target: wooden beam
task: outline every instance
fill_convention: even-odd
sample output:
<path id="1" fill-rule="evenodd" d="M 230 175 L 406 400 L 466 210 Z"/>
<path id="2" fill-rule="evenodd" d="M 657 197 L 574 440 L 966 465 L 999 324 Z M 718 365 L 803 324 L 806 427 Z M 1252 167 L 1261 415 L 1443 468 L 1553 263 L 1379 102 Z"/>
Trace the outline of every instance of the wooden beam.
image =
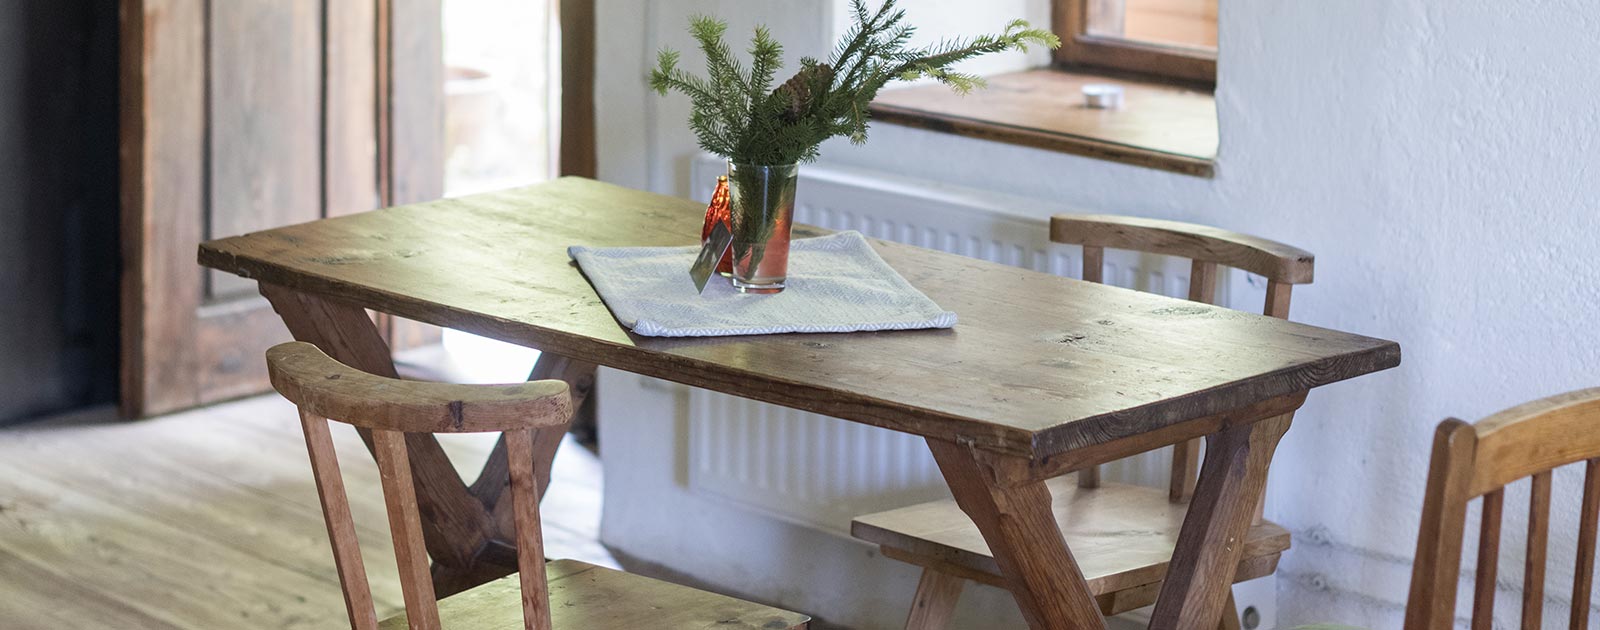
<path id="1" fill-rule="evenodd" d="M 560 63 L 561 71 L 560 136 L 558 175 L 595 177 L 597 172 L 594 89 L 595 69 L 595 11 L 594 0 L 560 0 L 558 6 L 561 40 Z"/>

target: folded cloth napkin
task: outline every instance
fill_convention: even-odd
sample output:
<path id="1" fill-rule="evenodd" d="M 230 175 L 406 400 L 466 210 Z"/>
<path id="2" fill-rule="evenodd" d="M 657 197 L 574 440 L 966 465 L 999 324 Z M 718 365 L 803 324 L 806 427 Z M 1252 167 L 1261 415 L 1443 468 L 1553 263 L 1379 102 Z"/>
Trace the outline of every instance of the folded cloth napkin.
<path id="1" fill-rule="evenodd" d="M 849 231 L 815 238 L 792 241 L 785 292 L 765 295 L 739 294 L 724 278 L 713 277 L 703 294 L 697 293 L 687 271 L 698 253 L 699 247 L 623 247 L 611 248 L 569 247 L 569 251 L 618 321 L 640 335 L 665 337 L 714 336 L 791 333 L 821 333 L 954 327 L 957 314 L 942 310 L 883 261 L 859 232 Z"/>

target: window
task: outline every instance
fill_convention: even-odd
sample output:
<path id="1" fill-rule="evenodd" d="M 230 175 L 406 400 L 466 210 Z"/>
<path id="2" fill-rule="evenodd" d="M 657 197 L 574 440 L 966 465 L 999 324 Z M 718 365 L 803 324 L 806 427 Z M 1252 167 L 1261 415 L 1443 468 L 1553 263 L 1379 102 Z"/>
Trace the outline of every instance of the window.
<path id="1" fill-rule="evenodd" d="M 1217 0 L 1053 0 L 1053 29 L 1063 38 L 1063 45 L 1054 55 L 1059 65 L 1132 72 L 1165 79 L 1214 85 L 1216 72 L 1217 28 Z"/>
<path id="2" fill-rule="evenodd" d="M 1052 28 L 1064 41 L 1049 67 L 988 75 L 988 88 L 961 96 L 940 85 L 920 85 L 882 91 L 869 107 L 875 121 L 1202 177 L 1213 177 L 1220 137 L 1214 96 L 1217 37 L 1217 7 L 1220 0 L 1051 0 Z M 983 7 L 990 3 L 928 2 L 918 8 L 927 13 L 945 16 L 954 29 L 994 12 Z M 1112 109 L 1089 108 L 1085 102 L 1085 86 L 1113 82 L 1125 89 L 1122 106 Z"/>
<path id="3" fill-rule="evenodd" d="M 554 172 L 556 126 L 559 122 L 559 74 L 552 71 L 557 66 L 559 51 L 551 41 L 551 3 L 516 0 L 447 0 L 443 2 L 443 41 L 446 69 L 445 95 L 446 151 L 445 193 L 450 197 L 536 183 L 550 178 Z"/>

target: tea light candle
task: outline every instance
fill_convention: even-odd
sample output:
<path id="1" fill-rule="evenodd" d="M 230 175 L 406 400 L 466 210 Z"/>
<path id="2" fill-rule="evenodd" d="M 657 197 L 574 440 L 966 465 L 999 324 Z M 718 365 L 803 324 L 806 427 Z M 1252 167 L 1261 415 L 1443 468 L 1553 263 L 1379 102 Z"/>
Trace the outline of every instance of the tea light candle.
<path id="1" fill-rule="evenodd" d="M 1094 109 L 1117 109 L 1122 106 L 1124 90 L 1120 85 L 1099 83 L 1101 84 L 1085 84 L 1081 89 L 1085 99 L 1085 106 Z"/>

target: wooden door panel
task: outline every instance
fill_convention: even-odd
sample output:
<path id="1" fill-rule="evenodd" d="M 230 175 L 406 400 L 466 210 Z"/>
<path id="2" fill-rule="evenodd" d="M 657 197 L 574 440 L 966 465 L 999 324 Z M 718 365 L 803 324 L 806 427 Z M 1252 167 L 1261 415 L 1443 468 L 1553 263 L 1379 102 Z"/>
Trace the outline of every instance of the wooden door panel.
<path id="1" fill-rule="evenodd" d="M 268 347 L 293 340 L 279 318 L 259 294 L 205 305 L 198 310 L 194 330 L 197 361 L 195 377 L 196 401 L 186 406 L 256 394 L 264 391 L 267 376 L 264 355 Z"/>
<path id="2" fill-rule="evenodd" d="M 325 52 L 326 79 L 323 106 L 325 126 L 323 185 L 325 215 L 336 216 L 373 209 L 382 206 L 379 175 L 378 52 L 378 8 L 376 2 L 327 2 L 326 22 L 327 36 Z"/>
<path id="3" fill-rule="evenodd" d="M 321 218 L 322 46 L 321 0 L 228 0 L 210 2 L 208 33 L 208 167 L 210 175 L 207 238 L 224 237 Z M 225 274 L 212 274 L 207 297 L 214 300 L 255 296 L 255 282 Z"/>
<path id="4" fill-rule="evenodd" d="M 440 0 L 121 0 L 121 82 L 123 290 L 122 410 L 130 418 L 161 413 L 268 390 L 263 352 L 289 335 L 251 281 L 224 274 L 208 276 L 195 264 L 196 246 L 202 240 L 367 210 L 389 204 L 434 199 L 442 194 L 442 71 Z M 423 342 L 437 338 L 437 332 L 406 335 Z"/>
<path id="5" fill-rule="evenodd" d="M 390 27 L 388 41 L 379 43 L 386 46 L 388 71 L 387 106 L 391 120 L 388 170 L 390 175 L 387 201 L 389 205 L 412 203 L 436 199 L 443 195 L 444 143 L 442 128 L 444 105 L 442 94 L 444 75 L 442 38 L 439 34 L 438 19 L 442 12 L 441 0 L 389 0 L 380 4 L 380 11 L 387 8 Z M 441 122 L 437 127 L 418 127 L 401 121 L 434 120 Z M 433 93 L 435 98 L 418 98 L 421 93 Z M 537 38 L 543 34 L 529 34 Z"/>

